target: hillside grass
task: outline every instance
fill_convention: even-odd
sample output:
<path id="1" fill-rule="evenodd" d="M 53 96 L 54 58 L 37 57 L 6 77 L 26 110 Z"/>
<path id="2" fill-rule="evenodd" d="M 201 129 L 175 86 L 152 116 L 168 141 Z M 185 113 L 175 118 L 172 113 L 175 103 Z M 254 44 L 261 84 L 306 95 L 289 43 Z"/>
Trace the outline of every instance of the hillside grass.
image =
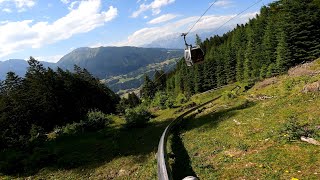
<path id="1" fill-rule="evenodd" d="M 171 148 L 175 157 L 184 154 L 183 158 L 174 158 L 171 162 L 174 178 L 181 179 L 188 175 L 195 175 L 202 179 L 290 179 L 294 178 L 303 179 L 320 179 L 320 151 L 319 146 L 314 145 L 292 138 L 296 132 L 287 129 L 297 124 L 303 129 L 312 128 L 316 129 L 311 136 L 320 142 L 320 92 L 312 93 L 300 93 L 305 85 L 320 80 L 320 74 L 313 76 L 308 76 L 290 77 L 286 75 L 276 77 L 276 81 L 266 86 L 265 81 L 258 83 L 246 93 L 241 93 L 235 99 L 222 98 L 218 101 L 212 104 L 198 114 L 194 114 L 187 118 L 176 131 L 172 138 L 176 142 L 171 144 Z M 320 58 L 309 68 L 315 70 L 319 70 Z M 183 165 L 187 167 L 180 168 Z"/>
<path id="2" fill-rule="evenodd" d="M 238 91 L 237 97 L 227 96 L 234 84 L 209 93 L 194 95 L 189 102 L 180 105 L 172 109 L 156 110 L 152 112 L 156 117 L 149 122 L 147 126 L 142 128 L 126 129 L 122 126 L 125 122 L 123 118 L 118 116 L 111 116 L 114 122 L 109 128 L 96 132 L 63 136 L 51 141 L 47 141 L 44 145 L 32 152 L 30 157 L 41 159 L 41 152 L 48 152 L 56 157 L 56 160 L 38 168 L 31 168 L 28 174 L 0 175 L 0 179 L 120 179 L 157 179 L 157 170 L 156 153 L 159 139 L 166 126 L 175 118 L 190 108 L 191 101 L 201 104 L 222 94 L 222 98 L 197 111 L 184 119 L 169 138 L 168 148 L 169 160 L 175 179 L 181 179 L 186 176 L 191 175 L 197 176 L 201 179 L 289 179 L 293 178 L 304 179 L 320 179 L 320 147 L 297 140 L 287 140 L 295 133 L 282 131 L 296 121 L 302 125 L 312 127 L 320 125 L 320 93 L 300 93 L 304 85 L 315 81 L 320 80 L 320 75 L 292 77 L 282 75 L 266 85 L 267 80 L 258 83 L 247 92 Z M 315 70 L 319 69 L 320 59 L 311 68 Z M 320 131 L 313 133 L 315 139 L 320 140 Z"/>
<path id="3" fill-rule="evenodd" d="M 156 155 L 158 143 L 161 135 L 167 125 L 175 118 L 191 107 L 187 106 L 192 102 L 187 102 L 172 109 L 158 110 L 152 112 L 156 117 L 149 122 L 146 127 L 130 129 L 123 128 L 125 121 L 123 117 L 115 116 L 109 116 L 113 121 L 110 127 L 97 132 L 83 133 L 58 137 L 54 140 L 48 141 L 43 145 L 32 152 L 30 156 L 36 159 L 43 159 L 50 162 L 39 166 L 30 167 L 28 174 L 0 175 L 0 179 L 23 179 L 27 178 L 36 179 L 85 179 L 89 178 L 94 179 L 157 179 L 157 168 Z M 217 95 L 217 91 L 206 94 L 208 100 Z M 46 156 L 55 156 L 54 161 L 47 160 Z M 229 86 L 224 89 L 227 90 Z"/>

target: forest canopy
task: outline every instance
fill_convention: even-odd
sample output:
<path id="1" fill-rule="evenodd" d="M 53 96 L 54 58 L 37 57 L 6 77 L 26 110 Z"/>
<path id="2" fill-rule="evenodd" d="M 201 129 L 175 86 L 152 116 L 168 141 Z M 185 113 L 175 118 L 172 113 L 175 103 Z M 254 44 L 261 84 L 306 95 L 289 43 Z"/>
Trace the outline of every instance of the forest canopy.
<path id="1" fill-rule="evenodd" d="M 119 97 L 93 77 L 88 71 L 77 66 L 74 67 L 74 72 L 66 71 L 59 68 L 55 71 L 50 68 L 44 68 L 43 65 L 33 58 L 30 57 L 28 70 L 24 78 L 19 77 L 12 72 L 8 72 L 5 80 L 0 83 L 0 148 L 15 147 L 23 147 L 27 145 L 33 134 L 43 134 L 51 131 L 58 126 L 63 126 L 69 123 L 78 122 L 83 119 L 90 110 L 98 110 L 104 113 L 114 113 L 116 109 L 116 105 L 119 101 Z"/>

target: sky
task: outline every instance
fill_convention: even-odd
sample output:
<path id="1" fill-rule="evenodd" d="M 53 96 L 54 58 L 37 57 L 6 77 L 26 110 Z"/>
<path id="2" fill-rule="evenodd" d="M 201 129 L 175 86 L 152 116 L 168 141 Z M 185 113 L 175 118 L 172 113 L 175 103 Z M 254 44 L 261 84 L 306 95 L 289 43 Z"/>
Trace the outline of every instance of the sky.
<path id="1" fill-rule="evenodd" d="M 27 59 L 32 56 L 39 60 L 43 61 L 56 62 L 64 55 L 79 47 L 122 46 L 143 46 L 158 39 L 167 37 L 188 31 L 211 4 L 214 3 L 206 14 L 194 27 L 190 32 L 197 33 L 216 30 L 222 25 L 235 16 L 235 18 L 223 26 L 233 27 L 238 23 L 244 23 L 255 16 L 263 5 L 267 5 L 273 0 L 0 0 L 0 61 L 11 59 Z M 235 15 L 255 3 L 258 3 L 246 11 L 240 16 Z"/>

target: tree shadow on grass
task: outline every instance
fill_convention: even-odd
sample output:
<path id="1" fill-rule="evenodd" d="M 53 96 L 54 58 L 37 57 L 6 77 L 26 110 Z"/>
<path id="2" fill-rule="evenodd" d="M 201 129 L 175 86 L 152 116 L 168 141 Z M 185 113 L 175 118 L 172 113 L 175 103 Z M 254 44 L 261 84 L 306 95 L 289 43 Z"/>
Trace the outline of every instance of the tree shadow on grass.
<path id="1" fill-rule="evenodd" d="M 206 125 L 203 130 L 214 128 L 222 121 L 227 118 L 235 115 L 237 110 L 240 110 L 252 107 L 256 104 L 253 102 L 244 102 L 244 103 L 231 108 L 226 109 L 211 113 L 201 117 L 195 119 L 195 114 L 192 115 L 181 121 L 174 129 L 171 146 L 172 152 L 174 155 L 174 161 L 172 165 L 171 164 L 172 169 L 172 173 L 173 179 L 182 179 L 187 176 L 192 176 L 197 177 L 196 174 L 192 168 L 190 158 L 186 149 L 183 144 L 183 142 L 179 133 L 202 127 Z M 196 138 L 198 137 L 193 137 Z"/>
<path id="2" fill-rule="evenodd" d="M 203 130 L 215 128 L 220 122 L 235 115 L 237 110 L 241 110 L 245 109 L 250 108 L 256 105 L 256 103 L 251 101 L 246 101 L 241 104 L 230 108 L 217 111 L 208 114 L 197 118 L 194 118 L 196 114 L 194 114 L 180 122 L 179 126 L 181 126 L 183 132 L 184 131 L 188 131 L 194 129 L 203 127 Z M 202 126 L 206 125 L 205 126 L 205 127 Z"/>
<path id="3" fill-rule="evenodd" d="M 187 151 L 184 146 L 182 140 L 180 136 L 180 128 L 178 127 L 174 129 L 172 136 L 172 141 L 171 146 L 172 152 L 174 155 L 174 161 L 172 165 L 171 166 L 172 175 L 173 179 L 182 179 L 188 176 L 192 176 L 197 177 L 196 174 L 192 168 L 191 163 L 191 161 Z"/>
<path id="4" fill-rule="evenodd" d="M 129 156 L 137 156 L 137 163 L 143 163 L 151 152 L 156 152 L 160 137 L 166 127 L 173 119 L 169 119 L 161 122 L 149 122 L 146 127 L 128 129 L 124 128 L 109 128 L 98 132 L 82 133 L 66 136 L 61 136 L 54 140 L 45 142 L 41 145 L 36 146 L 27 150 L 12 150 L 4 152 L 0 152 L 0 166 L 7 166 L 7 169 L 1 169 L 0 173 L 16 176 L 28 176 L 36 174 L 41 168 L 48 168 L 53 171 L 64 169 L 83 169 L 87 170 L 94 169 L 118 157 Z"/>

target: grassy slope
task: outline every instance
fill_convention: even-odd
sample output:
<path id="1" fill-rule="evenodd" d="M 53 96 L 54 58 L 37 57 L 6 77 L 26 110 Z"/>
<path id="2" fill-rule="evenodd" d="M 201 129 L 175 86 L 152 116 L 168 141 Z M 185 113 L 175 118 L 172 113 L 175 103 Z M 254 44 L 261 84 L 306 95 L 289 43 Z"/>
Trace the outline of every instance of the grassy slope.
<path id="1" fill-rule="evenodd" d="M 118 117 L 113 117 L 115 123 L 108 129 L 94 133 L 88 133 L 65 137 L 59 137 L 56 141 L 48 142 L 44 147 L 40 148 L 52 152 L 58 156 L 58 163 L 56 162 L 49 167 L 45 167 L 41 169 L 35 169 L 34 172 L 28 175 L 16 176 L 0 176 L 0 179 L 24 179 L 29 176 L 33 179 L 82 179 L 86 178 L 99 179 L 157 179 L 157 163 L 155 158 L 159 139 L 166 126 L 170 123 L 170 121 L 186 110 L 185 106 L 190 103 L 186 103 L 176 108 L 153 112 L 157 117 L 150 122 L 147 127 L 129 130 L 121 128 L 124 120 Z M 192 99 L 198 103 L 202 103 L 214 97 L 225 90 L 230 89 L 230 86 L 218 91 L 206 94 L 200 97 L 196 96 Z"/>
<path id="2" fill-rule="evenodd" d="M 292 177 L 314 179 L 320 179 L 320 158 L 319 147 L 298 141 L 288 143 L 282 140 L 285 134 L 281 134 L 279 130 L 291 115 L 295 115 L 300 122 L 320 125 L 319 93 L 303 94 L 299 92 L 305 84 L 320 79 L 320 75 L 312 77 L 306 76 L 292 78 L 285 76 L 279 77 L 277 83 L 261 88 L 257 85 L 248 92 L 242 94 L 234 99 L 223 98 L 212 104 L 186 119 L 170 138 L 169 146 L 170 160 L 174 177 L 180 179 L 188 175 L 196 175 L 202 179 L 280 179 L 288 179 Z M 59 156 L 60 162 L 51 166 L 35 170 L 33 174 L 19 177 L 23 179 L 29 176 L 33 179 L 83 179 L 87 178 L 96 179 L 157 179 L 157 166 L 155 157 L 157 149 L 158 141 L 164 129 L 173 118 L 178 116 L 181 112 L 174 113 L 182 107 L 168 110 L 155 111 L 156 116 L 146 128 L 135 129 L 130 131 L 120 128 L 124 121 L 118 117 L 114 117 L 115 121 L 112 127 L 99 132 L 59 138 L 53 142 L 48 142 L 45 147 Z M 205 102 L 234 86 L 230 86 L 213 92 L 194 96 L 192 100 L 198 104 Z M 262 94 L 275 97 L 265 100 L 254 100 L 257 94 Z M 0 179 L 11 179 L 16 177 L 0 175 Z M 320 69 L 320 60 L 313 68 Z"/>
<path id="3" fill-rule="evenodd" d="M 309 93 L 305 94 L 300 92 L 305 84 L 320 80 L 320 74 L 313 76 L 306 76 L 290 77 L 286 75 L 277 78 L 277 83 L 269 85 L 265 87 L 261 87 L 263 83 L 259 83 L 252 88 L 249 92 L 245 93 L 234 99 L 222 99 L 218 102 L 213 104 L 201 113 L 191 117 L 182 125 L 177 134 L 173 139 L 178 139 L 177 143 L 173 143 L 171 148 L 176 150 L 175 154 L 186 154 L 183 159 L 176 159 L 172 161 L 172 165 L 174 173 L 174 177 L 179 178 L 189 174 L 195 174 L 201 179 L 290 179 L 294 177 L 301 179 L 320 179 L 320 151 L 319 146 L 312 145 L 298 140 L 290 142 L 285 140 L 289 135 L 281 132 L 281 129 L 287 124 L 289 119 L 293 117 L 301 124 L 308 124 L 311 126 L 320 125 L 320 93 Z M 316 61 L 311 69 L 320 69 L 320 59 Z M 272 99 L 259 100 L 254 97 L 261 97 L 261 95 L 266 95 Z M 176 164 L 190 164 L 184 169 L 179 168 Z M 315 137 L 320 141 L 320 129 Z"/>

